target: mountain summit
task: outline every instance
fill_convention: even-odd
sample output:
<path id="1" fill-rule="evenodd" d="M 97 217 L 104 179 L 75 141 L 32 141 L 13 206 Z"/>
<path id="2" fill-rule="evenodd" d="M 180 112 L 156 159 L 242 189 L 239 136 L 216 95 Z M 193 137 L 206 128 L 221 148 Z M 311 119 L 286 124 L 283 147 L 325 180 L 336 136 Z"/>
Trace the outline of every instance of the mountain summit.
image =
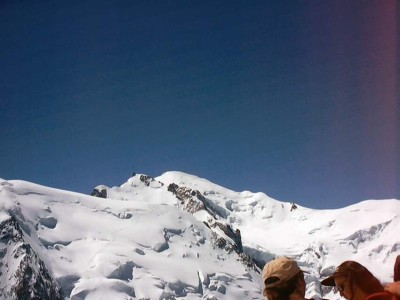
<path id="1" fill-rule="evenodd" d="M 119 187 L 97 186 L 93 191 L 92 196 L 50 188 L 19 180 L 0 180 L 0 299 L 7 299 L 38 299 L 263 299 L 260 269 L 266 262 L 278 256 L 286 255 L 296 259 L 302 268 L 307 270 L 307 297 L 321 298 L 323 293 L 319 281 L 344 260 L 355 260 L 363 264 L 383 282 L 391 281 L 394 260 L 400 253 L 400 200 L 369 200 L 345 208 L 330 210 L 316 210 L 273 199 L 262 193 L 238 192 L 227 189 L 202 178 L 179 172 L 168 172 L 154 178 L 143 174 L 136 174 Z"/>

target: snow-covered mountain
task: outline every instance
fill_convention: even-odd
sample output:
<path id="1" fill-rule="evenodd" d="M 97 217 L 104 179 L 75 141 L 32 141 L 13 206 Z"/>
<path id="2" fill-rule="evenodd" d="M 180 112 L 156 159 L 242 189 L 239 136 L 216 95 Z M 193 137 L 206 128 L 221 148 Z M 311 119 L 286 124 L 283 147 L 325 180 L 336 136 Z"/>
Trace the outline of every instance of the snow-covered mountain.
<path id="1" fill-rule="evenodd" d="M 394 260 L 400 253 L 400 200 L 369 200 L 345 208 L 332 210 L 315 210 L 275 200 L 262 193 L 235 192 L 195 176 L 179 172 L 167 172 L 155 179 L 138 173 L 119 187 L 97 186 L 92 194 L 96 197 L 42 186 L 24 181 L 0 179 L 0 299 L 259 299 L 263 299 L 260 269 L 265 262 L 282 255 L 292 256 L 306 271 L 307 297 L 321 298 L 322 294 L 319 281 L 344 260 L 355 260 L 365 265 L 383 282 L 391 282 Z M 329 298 L 338 298 L 330 292 Z"/>

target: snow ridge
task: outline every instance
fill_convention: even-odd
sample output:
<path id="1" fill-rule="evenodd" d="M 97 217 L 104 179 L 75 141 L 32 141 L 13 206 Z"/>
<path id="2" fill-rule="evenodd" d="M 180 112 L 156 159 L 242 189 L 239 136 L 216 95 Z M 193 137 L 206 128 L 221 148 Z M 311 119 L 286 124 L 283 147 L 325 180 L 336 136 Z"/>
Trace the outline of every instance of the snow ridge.
<path id="1" fill-rule="evenodd" d="M 313 210 L 296 204 L 277 201 L 262 193 L 236 192 L 217 185 L 205 179 L 180 172 L 168 172 L 154 178 L 143 174 L 136 174 L 119 187 L 98 186 L 92 194 L 98 197 L 54 189 L 18 180 L 0 182 L 0 231 L 7 232 L 9 218 L 14 218 L 24 240 L 19 242 L 9 239 L 0 245 L 0 269 L 3 295 L 10 295 L 10 288 L 17 282 L 8 280 L 22 258 L 15 259 L 2 253 L 13 251 L 22 243 L 29 245 L 36 256 L 35 271 L 45 266 L 55 294 L 61 290 L 65 299 L 263 299 L 260 269 L 266 262 L 278 256 L 287 255 L 297 260 L 302 268 L 307 270 L 307 297 L 320 298 L 340 298 L 331 291 L 322 289 L 319 280 L 326 276 L 342 261 L 351 259 L 361 262 L 383 281 L 390 281 L 395 257 L 400 254 L 400 239 L 397 233 L 400 223 L 400 200 L 366 201 L 337 210 Z M 26 272 L 19 277 L 26 277 Z"/>

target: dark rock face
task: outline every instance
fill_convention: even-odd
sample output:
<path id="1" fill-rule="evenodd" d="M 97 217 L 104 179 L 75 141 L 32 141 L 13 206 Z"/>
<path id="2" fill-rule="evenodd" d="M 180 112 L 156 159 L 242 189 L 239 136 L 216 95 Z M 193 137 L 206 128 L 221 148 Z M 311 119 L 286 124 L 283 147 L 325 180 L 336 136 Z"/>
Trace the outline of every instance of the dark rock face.
<path id="1" fill-rule="evenodd" d="M 22 230 L 17 221 L 13 216 L 0 223 L 0 299 L 34 299 L 55 300 L 62 299 L 62 295 L 61 290 L 57 282 L 52 277 L 42 260 L 37 255 L 29 244 L 24 241 L 24 236 Z"/>
<path id="2" fill-rule="evenodd" d="M 168 186 L 167 190 L 174 194 L 175 196 L 179 187 L 177 184 L 173 183 L 172 183 Z"/>
<path id="3" fill-rule="evenodd" d="M 232 250 L 236 250 L 237 252 L 242 253 L 243 251 L 242 243 L 241 238 L 241 234 L 239 229 L 238 229 L 235 231 L 233 231 L 232 227 L 228 224 L 217 221 L 216 221 L 209 225 L 214 228 L 218 227 L 219 228 L 230 238 L 235 242 L 234 246 Z"/>
<path id="4" fill-rule="evenodd" d="M 153 181 L 155 180 L 151 177 L 147 175 L 141 175 L 140 177 L 140 181 L 144 183 L 145 183 L 146 186 L 149 186 L 151 181 Z"/>
<path id="5" fill-rule="evenodd" d="M 140 181 L 144 183 L 147 187 L 148 185 L 149 187 L 152 182 L 156 182 L 161 186 L 165 185 L 162 182 L 158 181 L 157 181 L 153 178 L 151 176 L 145 175 L 140 175 Z"/>
<path id="6" fill-rule="evenodd" d="M 92 191 L 91 196 L 93 196 L 101 198 L 107 198 L 107 190 L 103 188 L 99 188 L 97 187 Z"/>
<path id="7" fill-rule="evenodd" d="M 243 263 L 248 268 L 255 270 L 256 272 L 260 272 L 256 264 L 250 256 L 244 253 L 241 238 L 241 234 L 239 229 L 233 231 L 232 226 L 218 219 L 218 213 L 213 210 L 211 205 L 207 205 L 207 198 L 198 191 L 185 187 L 179 187 L 176 183 L 171 183 L 167 189 L 179 199 L 184 210 L 193 214 L 201 210 L 205 210 L 210 214 L 211 218 L 203 223 L 212 231 L 211 235 L 214 246 L 223 249 L 229 253 L 233 252 L 237 254 L 237 259 Z M 222 231 L 227 236 L 225 237 L 217 232 Z"/>
<path id="8" fill-rule="evenodd" d="M 193 214 L 201 210 L 207 210 L 210 214 L 214 215 L 214 213 L 207 208 L 206 204 L 206 200 L 204 196 L 197 190 L 193 190 L 189 188 L 185 187 L 179 187 L 176 183 L 171 183 L 168 187 L 168 191 L 172 192 L 176 197 L 176 198 L 180 200 L 183 205 L 183 209 Z"/>
<path id="9" fill-rule="evenodd" d="M 168 190 L 172 193 L 180 200 L 184 210 L 188 212 L 193 214 L 201 210 L 206 210 L 213 218 L 204 223 L 208 227 L 213 231 L 212 235 L 213 237 L 214 243 L 218 248 L 222 248 L 229 252 L 235 251 L 235 252 L 243 254 L 243 256 L 247 256 L 243 252 L 240 230 L 234 231 L 230 225 L 218 220 L 216 213 L 213 212 L 212 209 L 207 206 L 207 199 L 197 190 L 193 190 L 189 188 L 185 187 L 179 187 L 176 183 L 172 183 L 168 186 Z M 225 235 L 231 239 L 233 243 L 227 240 L 222 236 L 218 234 L 213 230 L 218 228 L 224 232 Z"/>

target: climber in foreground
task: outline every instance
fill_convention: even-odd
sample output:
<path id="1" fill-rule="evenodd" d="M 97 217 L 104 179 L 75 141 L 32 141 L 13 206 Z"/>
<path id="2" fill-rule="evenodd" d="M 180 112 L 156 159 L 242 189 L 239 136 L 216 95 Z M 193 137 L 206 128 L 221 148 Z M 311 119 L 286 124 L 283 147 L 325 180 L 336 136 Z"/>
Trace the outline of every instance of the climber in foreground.
<path id="1" fill-rule="evenodd" d="M 321 284 L 327 286 L 333 286 L 339 291 L 340 295 L 348 300 L 390 300 L 394 296 L 384 291 L 384 289 L 379 280 L 366 268 L 362 265 L 354 261 L 345 261 L 338 267 L 332 275 L 322 281 Z"/>
<path id="2" fill-rule="evenodd" d="M 306 285 L 304 278 L 304 274 L 295 261 L 286 257 L 280 257 L 267 263 L 264 267 L 262 277 L 264 285 L 263 295 L 267 297 L 270 300 L 304 300 Z"/>

